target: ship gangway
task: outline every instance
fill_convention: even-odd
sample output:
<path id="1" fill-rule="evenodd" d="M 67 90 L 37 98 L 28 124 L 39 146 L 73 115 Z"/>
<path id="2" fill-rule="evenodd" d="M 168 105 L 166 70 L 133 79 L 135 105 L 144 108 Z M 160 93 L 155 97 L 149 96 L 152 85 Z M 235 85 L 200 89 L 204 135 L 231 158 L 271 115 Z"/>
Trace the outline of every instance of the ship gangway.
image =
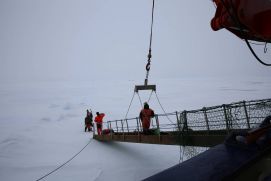
<path id="1" fill-rule="evenodd" d="M 109 121 L 103 123 L 104 134 L 98 136 L 94 128 L 93 138 L 100 141 L 112 141 L 136 143 L 158 144 L 171 145 L 197 146 L 204 147 L 211 147 L 223 142 L 226 136 L 235 131 L 245 131 L 257 127 L 263 120 L 267 116 L 271 115 L 271 99 L 262 99 L 260 100 L 242 101 L 210 107 L 203 107 L 202 109 L 186 111 L 187 110 L 163 114 L 156 114 L 152 120 L 149 134 L 143 134 L 141 122 L 139 117 Z"/>

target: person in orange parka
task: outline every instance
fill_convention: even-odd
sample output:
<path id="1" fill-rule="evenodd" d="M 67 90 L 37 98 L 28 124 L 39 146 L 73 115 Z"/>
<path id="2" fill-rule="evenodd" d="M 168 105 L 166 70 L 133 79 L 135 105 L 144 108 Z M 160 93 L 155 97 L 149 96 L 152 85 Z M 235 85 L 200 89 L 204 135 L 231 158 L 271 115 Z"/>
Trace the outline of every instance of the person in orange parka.
<path id="1" fill-rule="evenodd" d="M 96 116 L 94 122 L 95 120 L 98 134 L 99 135 L 103 134 L 102 133 L 102 129 L 103 117 L 106 115 L 103 113 L 96 112 Z"/>
<path id="2" fill-rule="evenodd" d="M 151 108 L 150 110 L 148 103 L 145 102 L 144 104 L 144 108 L 141 111 L 139 117 L 142 123 L 143 131 L 144 134 L 148 134 L 151 120 L 152 117 L 154 117 L 154 112 Z"/>

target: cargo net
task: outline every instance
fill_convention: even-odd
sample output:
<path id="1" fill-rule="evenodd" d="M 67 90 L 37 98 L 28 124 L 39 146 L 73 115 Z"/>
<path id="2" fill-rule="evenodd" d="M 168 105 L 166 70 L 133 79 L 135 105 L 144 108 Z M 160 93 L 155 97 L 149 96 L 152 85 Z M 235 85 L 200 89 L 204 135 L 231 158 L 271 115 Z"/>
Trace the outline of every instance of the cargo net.
<path id="1" fill-rule="evenodd" d="M 219 106 L 209 107 L 205 107 L 201 109 L 197 110 L 188 111 L 184 111 L 180 113 L 180 124 L 182 129 L 203 130 L 229 130 L 244 129 L 248 129 L 256 127 L 262 122 L 265 117 L 271 115 L 271 99 L 265 99 L 263 100 L 244 101 L 228 104 L 224 104 Z"/>
<path id="2" fill-rule="evenodd" d="M 210 107 L 205 107 L 201 109 L 195 110 L 168 113 L 164 114 L 156 114 L 154 118 L 152 118 L 150 128 L 156 130 L 155 134 L 159 134 L 165 132 L 193 131 L 200 131 L 205 130 L 209 131 L 216 130 L 231 130 L 248 129 L 257 127 L 263 120 L 267 116 L 271 115 L 271 99 L 264 99 L 262 100 L 244 101 Z M 107 128 L 111 130 L 115 133 L 129 133 L 133 134 L 142 132 L 142 125 L 140 119 L 137 117 L 133 118 L 119 120 L 109 121 L 103 123 L 103 129 Z"/>

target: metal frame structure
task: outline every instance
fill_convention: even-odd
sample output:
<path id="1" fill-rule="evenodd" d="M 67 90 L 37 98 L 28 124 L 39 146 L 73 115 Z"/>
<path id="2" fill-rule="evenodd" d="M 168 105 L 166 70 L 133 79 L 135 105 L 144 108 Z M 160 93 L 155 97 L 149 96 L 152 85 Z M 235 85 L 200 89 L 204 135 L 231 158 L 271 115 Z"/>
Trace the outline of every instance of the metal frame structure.
<path id="1" fill-rule="evenodd" d="M 104 122 L 102 127 L 112 130 L 110 134 L 102 135 L 96 135 L 94 132 L 94 138 L 101 141 L 116 141 L 140 143 L 161 144 L 177 145 L 200 146 L 204 146 L 209 147 L 221 143 L 228 134 L 233 131 L 246 130 L 257 127 L 263 120 L 267 116 L 271 115 L 271 99 L 262 99 L 264 100 L 243 101 L 211 107 L 205 107 L 201 109 L 195 110 L 176 112 L 163 114 L 156 114 L 152 121 L 151 128 L 152 134 L 148 135 L 144 135 L 142 132 L 142 126 L 138 117 L 134 118 L 116 120 Z M 171 120 L 177 120 L 174 122 L 169 122 L 168 117 Z"/>

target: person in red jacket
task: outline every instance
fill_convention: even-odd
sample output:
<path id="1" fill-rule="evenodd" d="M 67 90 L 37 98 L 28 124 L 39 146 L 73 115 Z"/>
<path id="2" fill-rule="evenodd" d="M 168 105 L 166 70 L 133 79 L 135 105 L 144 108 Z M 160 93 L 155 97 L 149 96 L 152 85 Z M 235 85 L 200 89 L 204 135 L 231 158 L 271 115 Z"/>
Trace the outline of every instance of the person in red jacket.
<path id="1" fill-rule="evenodd" d="M 144 108 L 141 111 L 139 117 L 142 123 L 143 131 L 144 134 L 148 134 L 150 126 L 151 118 L 155 117 L 154 116 L 154 112 L 151 108 L 150 110 L 148 103 L 145 102 L 144 104 Z"/>
<path id="2" fill-rule="evenodd" d="M 96 116 L 94 122 L 95 120 L 98 134 L 99 135 L 103 134 L 102 133 L 102 129 L 103 117 L 106 115 L 103 113 L 96 112 Z"/>

